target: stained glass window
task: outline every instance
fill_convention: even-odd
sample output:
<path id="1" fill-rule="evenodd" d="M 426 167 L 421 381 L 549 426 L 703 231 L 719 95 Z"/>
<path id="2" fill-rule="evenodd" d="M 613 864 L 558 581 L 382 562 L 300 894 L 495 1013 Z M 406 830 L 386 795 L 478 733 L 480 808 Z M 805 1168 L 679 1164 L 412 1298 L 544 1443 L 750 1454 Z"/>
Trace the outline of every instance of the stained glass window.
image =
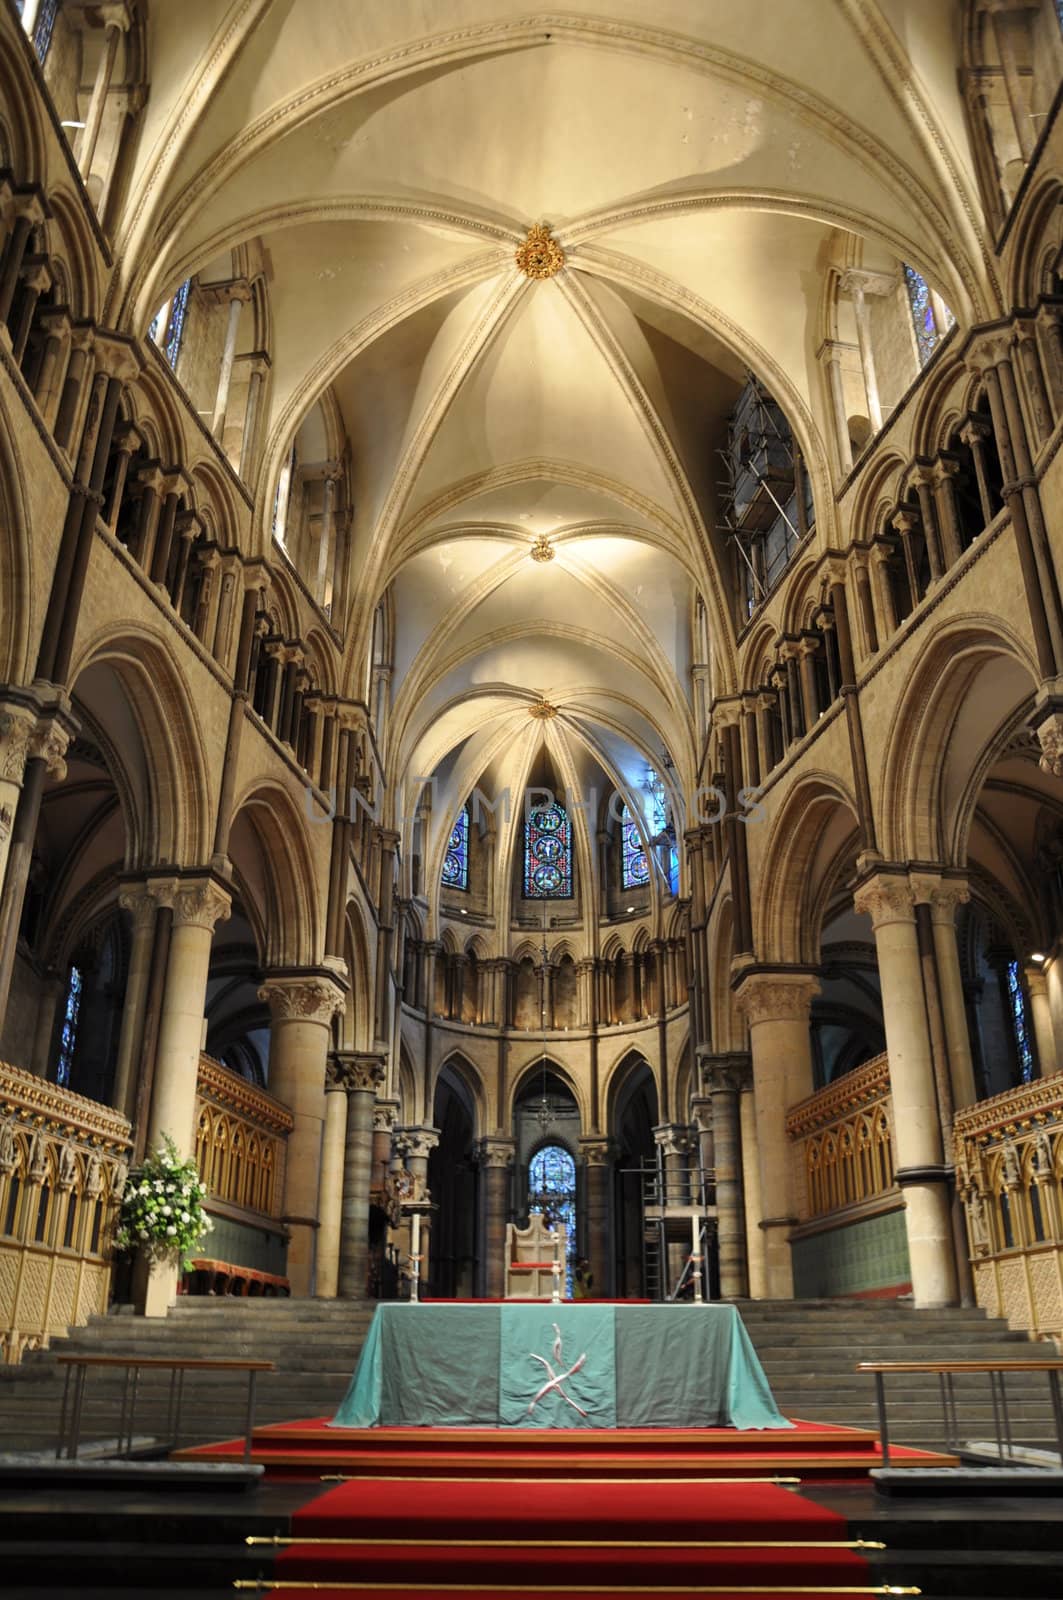
<path id="1" fill-rule="evenodd" d="M 621 823 L 623 858 L 622 863 L 622 885 L 625 889 L 645 886 L 649 880 L 649 863 L 637 822 L 625 803 L 623 808 Z"/>
<path id="2" fill-rule="evenodd" d="M 563 807 L 555 801 L 532 810 L 525 825 L 524 897 L 546 899 L 571 898 L 573 893 L 571 825 Z"/>
<path id="3" fill-rule="evenodd" d="M 449 839 L 442 872 L 442 882 L 445 887 L 463 890 L 468 889 L 468 864 L 469 812 L 466 804 L 459 813 Z"/>
<path id="4" fill-rule="evenodd" d="M 58 0 L 41 0 L 31 35 L 31 41 L 39 61 L 42 65 L 50 47 L 58 9 Z M 24 0 L 20 0 L 18 7 L 19 15 L 24 15 Z"/>
<path id="5" fill-rule="evenodd" d="M 76 1044 L 83 985 L 83 975 L 76 965 L 71 965 L 60 1042 L 56 1079 L 58 1084 L 64 1086 L 69 1085 Z"/>
<path id="6" fill-rule="evenodd" d="M 566 1228 L 565 1296 L 571 1299 L 573 1292 L 573 1278 L 576 1261 L 576 1174 L 575 1163 L 570 1153 L 561 1145 L 546 1145 L 533 1155 L 529 1168 L 529 1212 L 538 1212 Z"/>
<path id="7" fill-rule="evenodd" d="M 929 287 L 917 269 L 905 264 L 903 269 L 916 340 L 920 367 L 925 366 L 940 341 L 954 324 L 955 318 L 951 311 L 945 308 L 945 325 L 939 328 Z"/>
<path id="8" fill-rule="evenodd" d="M 1024 995 L 1018 961 L 1011 961 L 1007 968 L 1007 978 L 1014 1030 L 1023 1083 L 1030 1083 L 1033 1078 L 1033 1060 L 1029 1037 Z"/>
<path id="9" fill-rule="evenodd" d="M 164 349 L 167 360 L 172 368 L 176 367 L 181 345 L 184 324 L 191 283 L 190 279 L 184 281 L 177 290 L 173 297 L 169 322 Z"/>
<path id="10" fill-rule="evenodd" d="M 663 836 L 667 842 L 667 870 L 670 893 L 677 894 L 679 865 L 675 826 L 671 816 L 667 792 L 664 783 L 655 769 L 648 767 L 645 786 L 651 801 L 651 823 L 656 840 L 660 840 Z"/>

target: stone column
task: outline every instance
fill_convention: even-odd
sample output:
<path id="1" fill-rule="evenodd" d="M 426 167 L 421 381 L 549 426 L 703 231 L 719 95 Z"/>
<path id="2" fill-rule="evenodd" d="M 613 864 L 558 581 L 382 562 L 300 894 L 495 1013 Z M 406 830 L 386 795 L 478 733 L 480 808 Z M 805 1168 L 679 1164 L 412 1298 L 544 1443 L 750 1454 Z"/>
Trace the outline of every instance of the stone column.
<path id="1" fill-rule="evenodd" d="M 869 570 L 865 559 L 857 558 L 853 564 L 853 568 L 859 612 L 867 655 L 875 654 L 879 647 L 879 640 Z"/>
<path id="2" fill-rule="evenodd" d="M 740 1136 L 742 1155 L 743 1196 L 745 1219 L 745 1238 L 749 1296 L 754 1299 L 766 1298 L 768 1294 L 763 1215 L 753 1076 L 751 1071 L 743 1077 L 739 1099 Z"/>
<path id="3" fill-rule="evenodd" d="M 938 582 L 942 576 L 944 568 L 942 548 L 937 521 L 936 506 L 933 493 L 935 479 L 933 469 L 925 464 L 917 467 L 910 478 L 916 489 L 920 508 L 920 518 L 930 566 L 931 584 Z"/>
<path id="4" fill-rule="evenodd" d="M 851 471 L 853 463 L 852 451 L 845 405 L 841 368 L 841 348 L 837 341 L 825 341 L 818 352 L 819 358 L 827 374 L 838 454 L 840 474 L 843 478 Z"/>
<path id="5" fill-rule="evenodd" d="M 993 431 L 990 423 L 981 418 L 969 418 L 960 429 L 960 440 L 971 450 L 984 526 L 988 527 L 994 516 L 985 454 L 986 444 Z"/>
<path id="6" fill-rule="evenodd" d="M 400 1103 L 397 1098 L 387 1097 L 376 1100 L 374 1108 L 372 1155 L 371 1190 L 383 1190 L 390 1165 L 392 1153 L 392 1135 L 397 1125 Z"/>
<path id="7" fill-rule="evenodd" d="M 984 0 L 985 8 L 991 12 L 995 38 L 1011 116 L 1023 161 L 1029 162 L 1035 142 L 1035 135 L 1024 88 L 1022 75 L 1015 49 L 1015 42 L 1011 31 L 1010 18 L 1031 8 L 1026 4 L 1016 5 L 1015 0 Z"/>
<path id="8" fill-rule="evenodd" d="M 430 1241 L 432 1210 L 430 1206 L 431 1196 L 428 1181 L 428 1163 L 430 1154 L 439 1144 L 439 1131 L 429 1125 L 404 1129 L 408 1144 L 407 1167 L 414 1181 L 412 1210 L 418 1210 L 421 1215 L 419 1252 L 422 1258 L 420 1276 L 422 1293 L 427 1292 L 426 1286 L 430 1276 Z"/>
<path id="9" fill-rule="evenodd" d="M 1026 986 L 1029 999 L 1040 1077 L 1047 1077 L 1058 1071 L 1058 1057 L 1046 975 L 1039 965 L 1028 965 L 1025 969 Z"/>
<path id="10" fill-rule="evenodd" d="M 613 1290 L 610 1247 L 610 1205 L 614 1154 L 609 1139 L 580 1138 L 579 1146 L 585 1165 L 586 1201 L 586 1230 L 587 1252 L 596 1298 L 609 1296 Z"/>
<path id="11" fill-rule="evenodd" d="M 319 606 L 324 606 L 327 581 L 331 571 L 335 491 L 336 487 L 336 476 L 331 474 L 325 478 L 323 488 L 323 507 L 320 525 L 317 568 L 315 590 L 315 598 Z"/>
<path id="12" fill-rule="evenodd" d="M 348 1083 L 344 1067 L 335 1055 L 329 1055 L 326 1071 L 325 1117 L 322 1148 L 317 1251 L 316 1294 L 322 1298 L 335 1298 L 338 1293 L 345 1148 L 348 1111 Z"/>
<path id="13" fill-rule="evenodd" d="M 220 444 L 224 432 L 240 318 L 243 306 L 250 298 L 250 288 L 245 282 L 230 285 L 226 291 L 229 304 L 226 334 L 211 426 L 211 434 Z"/>
<path id="14" fill-rule="evenodd" d="M 1033 426 L 1034 444 L 1037 449 L 1048 439 L 1052 430 L 1052 417 L 1036 330 L 1031 323 L 1016 325 L 1015 338 L 1019 361 L 1024 377 L 1029 413 Z"/>
<path id="15" fill-rule="evenodd" d="M 742 1150 L 739 1110 L 739 1096 L 747 1080 L 752 1083 L 750 1058 L 743 1054 L 715 1054 L 699 1052 L 703 1089 L 711 1097 L 712 1109 L 720 1284 L 720 1297 L 726 1300 L 743 1296 L 747 1292 L 746 1235 L 742 1182 Z"/>
<path id="16" fill-rule="evenodd" d="M 249 378 L 239 464 L 239 473 L 245 480 L 249 480 L 256 446 L 258 420 L 261 404 L 261 394 L 266 372 L 271 364 L 269 356 L 261 352 L 257 352 L 250 357 L 251 369 Z"/>
<path id="17" fill-rule="evenodd" d="M 37 711 L 34 705 L 12 700 L 0 707 L 0 887 L 4 882 L 10 841 L 25 769 L 37 723 Z"/>
<path id="18" fill-rule="evenodd" d="M 949 1061 L 952 1102 L 956 1111 L 974 1103 L 977 1098 L 962 976 L 955 926 L 956 909 L 969 900 L 969 887 L 963 879 L 944 879 L 931 886 L 920 898 L 928 898 L 931 909 L 934 949 L 940 993 L 941 1010 Z"/>
<path id="19" fill-rule="evenodd" d="M 945 567 L 950 568 L 959 558 L 962 552 L 962 540 L 955 494 L 954 479 L 960 471 L 959 462 L 952 457 L 943 455 L 939 457 L 930 470 L 941 535 L 942 556 Z"/>
<path id="20" fill-rule="evenodd" d="M 6 325 L 14 298 L 27 246 L 34 229 L 43 222 L 45 214 L 41 197 L 37 193 L 17 194 L 12 202 L 15 218 L 3 258 L 3 265 L 0 271 L 0 339 L 10 343 L 10 333 Z"/>
<path id="21" fill-rule="evenodd" d="M 229 918 L 231 895 L 212 878 L 179 881 L 172 898 L 172 923 L 158 1031 L 147 1138 L 148 1149 L 159 1150 L 165 1135 L 172 1139 L 181 1157 L 193 1154 L 196 1092 L 203 1033 L 207 982 L 215 923 Z M 144 1315 L 163 1316 L 177 1293 L 178 1267 L 160 1264 L 149 1269 L 144 1294 Z"/>
<path id="22" fill-rule="evenodd" d="M 906 1223 L 914 1298 L 918 1307 L 954 1304 L 957 1298 L 956 1264 L 953 1252 L 948 1179 L 923 986 L 913 890 L 905 877 L 880 873 L 864 882 L 853 899 L 856 911 L 870 914 L 875 935 L 887 1046 L 897 1149 L 897 1181 L 904 1191 Z"/>
<path id="23" fill-rule="evenodd" d="M 0 811 L 0 834 L 4 835 L 0 850 L 6 854 L 6 868 L 0 896 L 0 1024 L 6 1013 L 17 948 L 17 943 L 45 782 L 49 776 L 61 784 L 67 773 L 65 758 L 68 746 L 79 726 L 72 718 L 69 699 L 61 691 L 49 707 L 32 691 L 8 691 L 7 704 L 35 709 L 37 716 L 26 745 L 22 746 L 24 723 L 20 717 L 9 729 L 9 765 L 5 768 L 12 776 L 4 783 L 14 802 L 5 827 Z M 21 768 L 19 785 L 13 776 Z"/>
<path id="24" fill-rule="evenodd" d="M 813 1077 L 809 1025 L 811 1001 L 820 989 L 818 979 L 807 973 L 786 970 L 748 974 L 737 991 L 737 1004 L 749 1023 L 763 1214 L 761 1225 L 764 1240 L 765 1292 L 770 1298 L 793 1298 L 793 1275 L 789 1235 L 798 1218 L 793 1154 L 786 1132 L 786 1115 L 789 1108 L 813 1092 Z"/>
<path id="25" fill-rule="evenodd" d="M 347 1072 L 348 1101 L 343 1177 L 342 1224 L 340 1247 L 339 1293 L 342 1298 L 364 1299 L 367 1295 L 369 1200 L 372 1179 L 375 1096 L 385 1077 L 385 1057 L 379 1053 L 344 1053 L 337 1057 Z"/>
<path id="26" fill-rule="evenodd" d="M 97 10 L 105 31 L 104 42 L 84 126 L 80 134 L 77 153 L 78 168 L 83 178 L 88 179 L 97 144 L 121 35 L 129 29 L 131 21 L 127 7 L 123 2 L 102 5 Z"/>
<path id="27" fill-rule="evenodd" d="M 315 1240 L 318 1227 L 319 1181 L 325 1111 L 325 1076 L 332 1018 L 344 1009 L 344 996 L 336 978 L 329 970 L 297 972 L 269 974 L 258 996 L 270 1005 L 272 1025 L 268 1077 L 269 1092 L 289 1107 L 295 1124 L 288 1142 L 283 1220 L 292 1232 L 287 1261 L 293 1294 L 304 1296 L 315 1292 Z"/>
<path id="28" fill-rule="evenodd" d="M 131 915 L 132 935 L 112 1098 L 114 1107 L 132 1120 L 135 1100 L 137 1072 L 140 1067 L 150 971 L 155 937 L 157 910 L 163 904 L 173 907 L 177 879 L 124 885 L 119 895 L 119 905 Z"/>
<path id="29" fill-rule="evenodd" d="M 869 293 L 883 294 L 892 289 L 893 283 L 882 275 L 858 270 L 850 270 L 842 274 L 840 286 L 843 293 L 848 294 L 853 303 L 862 370 L 872 434 L 878 434 L 883 422 L 866 297 Z"/>
<path id="30" fill-rule="evenodd" d="M 499 1299 L 505 1295 L 505 1238 L 510 1206 L 510 1175 L 515 1152 L 514 1140 L 495 1137 L 482 1140 L 479 1152 L 485 1187 L 483 1208 L 484 1230 L 482 1255 L 484 1292 L 488 1298 Z"/>

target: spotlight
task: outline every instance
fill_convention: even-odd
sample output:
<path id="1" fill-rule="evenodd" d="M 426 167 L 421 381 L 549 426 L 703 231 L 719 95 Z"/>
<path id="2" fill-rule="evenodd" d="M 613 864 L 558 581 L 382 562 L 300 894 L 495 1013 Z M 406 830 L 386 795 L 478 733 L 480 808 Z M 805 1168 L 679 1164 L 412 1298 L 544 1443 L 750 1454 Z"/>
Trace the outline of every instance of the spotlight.
<path id="1" fill-rule="evenodd" d="M 1043 964 L 1047 958 L 1042 952 L 1033 952 L 1030 957 L 1030 960 L 1038 964 Z"/>

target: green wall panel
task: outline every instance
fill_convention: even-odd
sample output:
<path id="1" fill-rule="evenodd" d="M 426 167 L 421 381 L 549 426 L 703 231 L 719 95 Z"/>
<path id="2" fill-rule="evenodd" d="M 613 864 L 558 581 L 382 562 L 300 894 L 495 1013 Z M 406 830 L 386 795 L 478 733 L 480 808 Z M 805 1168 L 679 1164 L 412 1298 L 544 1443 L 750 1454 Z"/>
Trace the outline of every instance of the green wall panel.
<path id="1" fill-rule="evenodd" d="M 903 1209 L 842 1226 L 792 1243 L 795 1296 L 801 1298 L 820 1298 L 858 1294 L 907 1285 L 911 1280 Z"/>
<path id="2" fill-rule="evenodd" d="M 286 1276 L 286 1241 L 279 1234 L 228 1218 L 214 1215 L 212 1232 L 207 1235 L 196 1252 L 197 1256 L 250 1268 L 280 1276 Z"/>

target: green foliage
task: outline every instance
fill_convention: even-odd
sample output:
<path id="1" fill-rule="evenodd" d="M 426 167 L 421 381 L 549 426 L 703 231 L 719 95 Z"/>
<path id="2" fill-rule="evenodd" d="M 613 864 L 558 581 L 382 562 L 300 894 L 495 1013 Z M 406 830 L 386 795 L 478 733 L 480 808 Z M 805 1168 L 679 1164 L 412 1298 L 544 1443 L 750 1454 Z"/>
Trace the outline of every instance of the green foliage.
<path id="1" fill-rule="evenodd" d="M 185 1266 L 212 1225 L 203 1208 L 207 1190 L 200 1180 L 194 1159 L 181 1160 L 172 1139 L 164 1135 L 162 1150 L 151 1153 L 140 1167 L 130 1172 L 124 1189 L 115 1243 L 119 1249 L 145 1252 L 153 1262 L 168 1262 Z"/>

